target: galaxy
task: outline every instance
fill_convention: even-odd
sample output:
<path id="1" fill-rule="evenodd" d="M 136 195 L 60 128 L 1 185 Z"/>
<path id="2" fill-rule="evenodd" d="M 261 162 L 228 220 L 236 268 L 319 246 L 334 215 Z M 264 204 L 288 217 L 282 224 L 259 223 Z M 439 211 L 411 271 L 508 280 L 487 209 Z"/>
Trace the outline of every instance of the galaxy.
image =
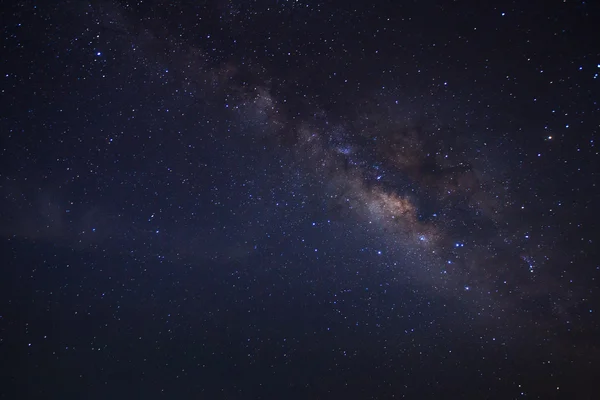
<path id="1" fill-rule="evenodd" d="M 0 199 L 1 276 L 0 299 L 0 344 L 3 368 L 0 398 L 15 398 L 282 399 L 593 398 L 600 355 L 599 292 L 600 267 L 597 243 L 599 154 L 595 143 L 600 125 L 600 54 L 595 32 L 600 19 L 600 9 L 592 3 L 564 1 L 484 4 L 470 1 L 375 2 L 239 1 L 170 2 L 93 1 L 47 3 L 16 1 L 3 10 L 3 34 Z"/>

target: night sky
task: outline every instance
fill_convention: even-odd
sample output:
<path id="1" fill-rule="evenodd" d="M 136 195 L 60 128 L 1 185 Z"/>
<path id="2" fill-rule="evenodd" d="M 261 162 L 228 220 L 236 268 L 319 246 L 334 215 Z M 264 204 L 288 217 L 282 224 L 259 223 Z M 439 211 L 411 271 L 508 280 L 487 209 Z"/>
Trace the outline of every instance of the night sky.
<path id="1" fill-rule="evenodd" d="M 600 5 L 592 1 L 383 1 L 227 0 L 184 2 L 90 0 L 86 1 L 20 1 L 3 3 L 0 74 L 0 397 L 4 399 L 445 399 L 593 398 L 600 371 L 600 212 L 600 160 L 597 140 L 600 132 Z"/>

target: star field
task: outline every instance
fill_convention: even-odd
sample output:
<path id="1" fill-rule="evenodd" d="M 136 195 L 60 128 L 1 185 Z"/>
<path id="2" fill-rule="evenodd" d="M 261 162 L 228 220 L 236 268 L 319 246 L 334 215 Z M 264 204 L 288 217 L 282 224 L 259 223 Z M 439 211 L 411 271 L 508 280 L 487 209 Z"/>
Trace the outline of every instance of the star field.
<path id="1" fill-rule="evenodd" d="M 330 398 L 375 399 L 398 398 L 593 398 L 599 348 L 598 176 L 600 53 L 596 36 L 600 10 L 593 2 L 550 1 L 481 3 L 468 1 L 387 2 L 221 1 L 171 3 L 96 0 L 50 4 L 19 0 L 3 10 L 1 81 L 0 228 L 2 267 L 0 294 L 0 346 L 3 363 L 1 398 L 224 398 L 229 399 Z"/>

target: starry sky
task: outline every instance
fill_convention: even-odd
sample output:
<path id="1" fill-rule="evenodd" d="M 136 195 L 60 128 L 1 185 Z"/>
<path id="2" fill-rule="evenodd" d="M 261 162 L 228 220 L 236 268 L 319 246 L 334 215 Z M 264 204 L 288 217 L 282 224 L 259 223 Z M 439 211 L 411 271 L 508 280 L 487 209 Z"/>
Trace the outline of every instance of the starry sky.
<path id="1" fill-rule="evenodd" d="M 50 2 L 14 1 L 2 11 L 0 186 L 0 356 L 3 360 L 0 398 L 57 399 L 181 399 L 592 398 L 599 363 L 600 268 L 598 242 L 600 91 L 599 5 L 588 1 L 385 1 L 223 0 L 188 2 L 94 0 Z"/>

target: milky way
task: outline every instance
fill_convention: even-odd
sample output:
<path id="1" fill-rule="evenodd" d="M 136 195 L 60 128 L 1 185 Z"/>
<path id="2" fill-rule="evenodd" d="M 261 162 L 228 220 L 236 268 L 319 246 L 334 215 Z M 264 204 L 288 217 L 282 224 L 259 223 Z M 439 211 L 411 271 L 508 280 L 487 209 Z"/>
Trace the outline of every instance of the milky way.
<path id="1" fill-rule="evenodd" d="M 344 106 L 344 115 L 331 118 L 317 97 L 310 100 L 298 93 L 289 94 L 275 93 L 267 68 L 259 65 L 236 65 L 234 61 L 227 61 L 208 67 L 210 57 L 200 49 L 173 41 L 169 32 L 163 39 L 148 28 L 134 34 L 136 27 L 128 22 L 117 8 L 105 15 L 104 26 L 108 30 L 118 25 L 118 32 L 136 50 L 135 58 L 147 68 L 163 75 L 172 73 L 171 85 L 197 103 L 191 108 L 202 109 L 204 104 L 221 103 L 225 113 L 247 129 L 276 156 L 294 155 L 292 159 L 320 180 L 322 198 L 335 213 L 347 215 L 377 237 L 388 260 L 401 259 L 407 264 L 398 268 L 399 277 L 407 273 L 434 290 L 465 297 L 465 291 L 469 291 L 469 301 L 489 304 L 486 312 L 493 316 L 507 306 L 518 309 L 522 293 L 538 293 L 539 289 L 531 291 L 527 285 L 543 286 L 549 295 L 555 288 L 544 274 L 543 264 L 552 258 L 552 244 L 527 243 L 527 226 L 532 223 L 504 209 L 520 201 L 511 197 L 511 181 L 502 186 L 503 177 L 496 174 L 509 168 L 487 148 L 487 143 L 477 143 L 476 136 L 466 127 L 457 128 L 446 124 L 436 115 L 423 116 L 419 110 L 403 111 L 402 101 L 385 98 L 386 102 L 398 108 L 376 106 L 383 101 L 374 96 L 361 98 L 361 104 Z M 519 281 L 520 290 L 513 297 L 497 287 Z M 531 282 L 514 277 L 522 275 L 522 270 L 536 275 L 536 280 Z M 156 49 L 166 46 L 169 62 L 156 55 Z M 29 227 L 25 233 L 34 237 L 39 229 Z M 56 216 L 58 226 L 65 225 L 62 216 Z M 232 131 L 226 137 L 233 139 L 241 133 Z M 140 230 L 151 235 L 154 230 Z"/>

